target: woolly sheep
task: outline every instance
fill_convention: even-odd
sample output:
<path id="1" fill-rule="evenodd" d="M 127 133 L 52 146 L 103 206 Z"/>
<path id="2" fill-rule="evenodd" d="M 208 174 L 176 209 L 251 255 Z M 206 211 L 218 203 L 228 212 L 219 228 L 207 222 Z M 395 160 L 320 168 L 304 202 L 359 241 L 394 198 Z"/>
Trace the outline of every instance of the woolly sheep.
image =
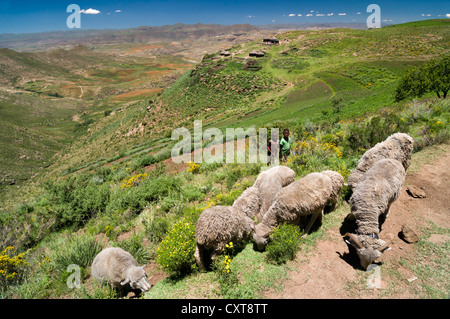
<path id="1" fill-rule="evenodd" d="M 256 218 L 256 220 L 261 220 L 263 216 L 270 206 L 274 197 L 281 189 L 294 181 L 295 177 L 295 172 L 290 168 L 283 166 L 275 166 L 259 174 L 253 186 L 247 188 L 239 198 L 234 201 L 233 206 L 239 209 L 251 218 Z"/>
<path id="2" fill-rule="evenodd" d="M 387 243 L 377 237 L 380 230 L 379 219 L 381 215 L 387 216 L 391 205 L 398 197 L 405 179 L 406 172 L 403 166 L 399 161 L 392 159 L 384 159 L 379 161 L 361 177 L 350 199 L 351 212 L 350 216 L 356 219 L 356 234 L 345 234 L 348 243 L 355 247 L 364 270 L 376 259 L 380 257 L 384 249 L 387 249 Z"/>
<path id="3" fill-rule="evenodd" d="M 291 224 L 298 224 L 302 216 L 311 215 L 311 219 L 305 230 L 306 235 L 317 218 L 322 218 L 325 206 L 332 204 L 333 210 L 338 200 L 338 195 L 344 183 L 344 179 L 339 173 L 332 171 L 324 171 L 320 173 L 311 173 L 290 184 L 277 193 L 271 205 L 259 224 L 255 226 L 253 237 L 259 249 L 263 249 L 267 243 L 270 234 L 275 227 L 284 222 Z"/>
<path id="4" fill-rule="evenodd" d="M 360 178 L 372 167 L 380 160 L 387 158 L 398 160 L 403 166 L 406 172 L 410 164 L 413 148 L 414 140 L 408 134 L 402 133 L 395 133 L 387 138 L 384 142 L 378 143 L 364 154 L 359 161 L 356 168 L 351 173 L 348 178 L 348 184 L 353 190 L 356 186 Z"/>
<path id="5" fill-rule="evenodd" d="M 144 266 L 139 267 L 137 262 L 130 253 L 118 247 L 110 247 L 101 251 L 94 259 L 91 268 L 91 275 L 98 280 L 107 280 L 122 293 L 124 285 L 129 284 L 132 289 L 138 289 L 142 292 L 148 291 L 151 287 L 147 279 L 147 275 L 144 269 Z"/>
<path id="6" fill-rule="evenodd" d="M 233 207 L 227 206 L 214 206 L 203 211 L 198 220 L 196 226 L 196 246 L 195 257 L 197 264 L 201 270 L 205 270 L 210 260 L 214 260 L 222 251 L 228 243 L 232 242 L 236 244 L 250 239 L 254 224 L 253 220 L 247 216 L 241 211 Z M 209 259 L 206 255 L 210 252 L 211 252 Z"/>

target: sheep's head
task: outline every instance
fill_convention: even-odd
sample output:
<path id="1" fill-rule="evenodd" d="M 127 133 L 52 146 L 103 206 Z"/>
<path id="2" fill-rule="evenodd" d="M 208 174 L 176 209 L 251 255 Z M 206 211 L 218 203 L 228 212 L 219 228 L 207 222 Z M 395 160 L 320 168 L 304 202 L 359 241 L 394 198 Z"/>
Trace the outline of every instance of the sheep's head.
<path id="1" fill-rule="evenodd" d="M 269 227 L 262 223 L 260 223 L 254 228 L 253 237 L 254 240 L 257 247 L 260 251 L 264 250 L 269 241 L 269 237 L 271 230 Z"/>
<path id="2" fill-rule="evenodd" d="M 138 289 L 144 292 L 148 291 L 151 287 L 151 286 L 147 279 L 147 275 L 144 269 L 144 265 L 140 267 L 133 267 L 128 270 L 127 274 L 127 278 L 123 281 L 122 280 L 121 285 L 129 284 L 132 289 Z"/>
<path id="3" fill-rule="evenodd" d="M 359 235 L 347 233 L 343 236 L 346 242 L 355 247 L 358 255 L 360 259 L 361 264 L 364 269 L 367 269 L 374 261 L 380 257 L 385 250 L 389 249 L 389 242 L 386 242 L 380 239 L 374 238 L 367 235 Z"/>

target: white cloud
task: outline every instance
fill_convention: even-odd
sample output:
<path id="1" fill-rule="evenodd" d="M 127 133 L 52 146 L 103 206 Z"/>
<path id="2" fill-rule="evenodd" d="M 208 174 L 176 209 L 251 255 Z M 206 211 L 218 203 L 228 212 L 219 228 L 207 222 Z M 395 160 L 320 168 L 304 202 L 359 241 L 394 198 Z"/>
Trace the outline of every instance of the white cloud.
<path id="1" fill-rule="evenodd" d="M 298 16 L 302 16 L 302 14 L 298 14 Z"/>
<path id="2" fill-rule="evenodd" d="M 102 13 L 99 10 L 90 8 L 86 10 L 82 9 L 84 10 L 80 10 L 81 13 L 88 14 L 97 14 Z"/>
<path id="3" fill-rule="evenodd" d="M 119 13 L 123 12 L 120 10 L 115 10 L 114 12 Z"/>
<path id="4" fill-rule="evenodd" d="M 337 15 L 341 16 L 345 16 L 347 14 L 345 13 L 340 13 Z"/>
<path id="5" fill-rule="evenodd" d="M 314 15 L 313 14 L 308 14 L 305 16 L 309 17 Z"/>
<path id="6" fill-rule="evenodd" d="M 430 14 L 425 15 L 428 16 L 428 17 L 432 15 Z"/>
<path id="7" fill-rule="evenodd" d="M 450 18 L 450 13 L 447 13 L 445 16 L 448 18 Z"/>
<path id="8" fill-rule="evenodd" d="M 288 17 L 292 17 L 296 15 L 292 13 L 288 15 L 290 16 Z"/>
<path id="9" fill-rule="evenodd" d="M 333 13 L 328 13 L 327 16 L 333 16 L 335 14 Z"/>
<path id="10" fill-rule="evenodd" d="M 276 22 L 276 20 L 272 20 L 272 22 Z"/>
<path id="11" fill-rule="evenodd" d="M 254 18 L 256 16 L 249 15 L 248 18 Z"/>
<path id="12" fill-rule="evenodd" d="M 316 14 L 316 16 L 325 16 L 325 14 Z"/>
<path id="13" fill-rule="evenodd" d="M 309 11 L 312 13 L 315 11 L 313 10 Z"/>
<path id="14" fill-rule="evenodd" d="M 362 13 L 360 12 L 356 12 L 357 15 L 360 15 Z"/>

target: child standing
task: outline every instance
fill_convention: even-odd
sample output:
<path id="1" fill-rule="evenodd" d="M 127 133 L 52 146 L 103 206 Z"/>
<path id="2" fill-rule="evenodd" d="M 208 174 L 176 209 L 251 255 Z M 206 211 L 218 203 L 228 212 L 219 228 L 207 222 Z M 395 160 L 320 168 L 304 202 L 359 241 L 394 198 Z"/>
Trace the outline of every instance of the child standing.
<path id="1" fill-rule="evenodd" d="M 289 137 L 290 133 L 288 129 L 284 129 L 283 132 L 283 138 L 281 138 L 280 145 L 280 159 L 282 162 L 286 162 L 287 160 L 287 156 L 290 155 L 290 149 L 292 142 L 291 138 Z"/>

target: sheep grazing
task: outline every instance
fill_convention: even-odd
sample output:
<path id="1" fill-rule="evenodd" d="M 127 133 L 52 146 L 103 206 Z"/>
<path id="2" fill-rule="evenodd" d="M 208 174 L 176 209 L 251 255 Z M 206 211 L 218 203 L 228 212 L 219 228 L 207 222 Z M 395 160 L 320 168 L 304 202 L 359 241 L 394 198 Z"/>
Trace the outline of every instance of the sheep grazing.
<path id="1" fill-rule="evenodd" d="M 130 253 L 118 247 L 110 247 L 101 251 L 94 259 L 91 268 L 91 273 L 94 278 L 101 281 L 108 280 L 113 286 L 119 290 L 122 295 L 123 291 L 123 287 L 127 284 L 133 289 L 138 289 L 142 292 L 148 291 L 151 287 L 147 279 L 147 275 L 143 266 L 139 268 L 138 263 Z"/>
<path id="2" fill-rule="evenodd" d="M 382 142 L 377 144 L 363 155 L 359 161 L 356 168 L 351 173 L 348 178 L 348 185 L 354 190 L 360 178 L 372 167 L 379 161 L 386 158 L 394 159 L 400 162 L 406 171 L 410 164 L 413 148 L 414 140 L 408 134 L 402 133 L 395 133 Z"/>
<path id="3" fill-rule="evenodd" d="M 332 171 L 324 171 L 320 173 L 312 173 L 290 184 L 277 193 L 272 204 L 267 211 L 258 225 L 256 225 L 253 237 L 259 249 L 262 250 L 268 242 L 269 236 L 273 229 L 282 223 L 298 224 L 302 216 L 312 215 L 310 221 L 305 230 L 305 234 L 307 234 L 317 218 L 322 218 L 325 207 L 330 204 L 333 210 L 338 200 L 338 195 L 344 183 L 344 179 L 339 173 Z"/>
<path id="4" fill-rule="evenodd" d="M 294 181 L 295 177 L 295 172 L 290 168 L 283 166 L 275 166 L 259 174 L 253 186 L 246 189 L 243 193 L 233 204 L 233 206 L 242 211 L 248 216 L 257 220 L 261 220 L 263 216 L 270 206 L 274 197 L 281 189 Z"/>
<path id="5" fill-rule="evenodd" d="M 238 244 L 251 238 L 252 231 L 254 227 L 254 223 L 252 219 L 236 208 L 228 206 L 214 206 L 203 211 L 198 220 L 196 226 L 196 244 L 195 259 L 200 270 L 205 270 L 207 265 L 219 255 L 228 243 Z"/>
<path id="6" fill-rule="evenodd" d="M 365 269 L 382 254 L 383 250 L 387 248 L 387 243 L 378 238 L 380 227 L 380 217 L 386 217 L 389 212 L 390 206 L 398 197 L 405 179 L 406 172 L 403 166 L 399 161 L 392 159 L 383 159 L 378 162 L 360 178 L 356 188 L 354 190 L 350 200 L 351 211 L 350 216 L 356 219 L 356 234 L 348 234 L 344 235 L 348 243 L 355 247 L 360 258 L 361 264 Z"/>

